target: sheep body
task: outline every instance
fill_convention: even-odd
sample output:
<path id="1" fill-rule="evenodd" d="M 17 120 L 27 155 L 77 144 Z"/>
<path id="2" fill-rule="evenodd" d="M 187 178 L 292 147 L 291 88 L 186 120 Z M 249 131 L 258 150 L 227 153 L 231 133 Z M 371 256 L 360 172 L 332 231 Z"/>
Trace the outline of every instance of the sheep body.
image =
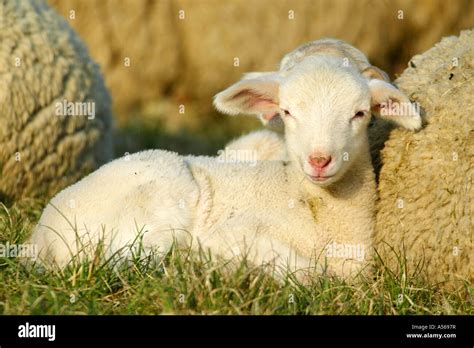
<path id="1" fill-rule="evenodd" d="M 413 57 L 409 66 L 396 82 L 401 88 L 424 108 L 426 126 L 417 134 L 396 130 L 391 131 L 386 141 L 380 146 L 382 167 L 380 171 L 376 223 L 375 244 L 391 267 L 397 269 L 399 265 L 395 253 L 407 258 L 407 264 L 410 274 L 416 270 L 419 262 L 423 263 L 423 273 L 430 281 L 451 287 L 463 286 L 463 281 L 474 282 L 474 242 L 473 187 L 472 180 L 474 172 L 474 105 L 471 100 L 474 93 L 474 30 L 461 32 L 460 37 L 448 37 L 423 54 Z"/>
<path id="2" fill-rule="evenodd" d="M 25 196 L 52 195 L 110 159 L 112 155 L 110 98 L 96 64 L 91 61 L 85 47 L 65 21 L 42 1 L 15 1 L 1 1 L 0 9 L 0 112 L 0 199 L 10 201 Z M 94 111 L 88 115 L 59 116 L 58 111 L 64 102 L 92 106 Z"/>
<path id="3" fill-rule="evenodd" d="M 325 258 L 325 246 L 335 241 L 340 244 L 368 245 L 371 220 L 370 204 L 365 200 L 342 200 L 340 194 L 332 195 L 323 191 L 312 194 L 302 188 L 293 167 L 284 161 L 259 162 L 254 166 L 244 163 L 223 163 L 209 157 L 181 157 L 176 154 L 158 150 L 150 150 L 115 160 L 58 194 L 47 206 L 30 241 L 40 246 L 40 259 L 52 258 L 61 265 L 65 265 L 81 246 L 77 243 L 76 232 L 83 237 L 82 243 L 95 245 L 102 236 L 109 245 L 108 256 L 136 240 L 139 231 L 143 229 L 143 247 L 166 253 L 174 240 L 188 244 L 194 239 L 202 247 L 211 249 L 214 254 L 227 258 L 246 256 L 256 264 L 274 261 L 281 266 L 288 264 L 295 269 L 308 269 L 317 256 Z M 359 269 L 363 261 L 340 258 L 331 263 L 328 271 L 346 276 Z M 350 186 L 359 181 L 361 185 L 367 179 L 358 175 L 372 176 L 370 167 L 366 166 L 368 170 L 352 176 L 344 185 Z M 369 185 L 365 197 L 373 202 L 374 188 Z M 113 207 L 109 202 L 118 202 Z M 58 239 L 57 231 L 63 238 Z"/>
<path id="4" fill-rule="evenodd" d="M 167 235 L 166 231 L 174 227 L 179 231 L 190 226 L 190 217 L 196 204 L 197 187 L 183 160 L 174 154 L 163 151 L 146 151 L 112 161 L 64 190 L 54 197 L 45 209 L 30 242 L 46 248 L 41 251 L 40 258 L 47 260 L 49 251 L 60 265 L 64 265 L 71 258 L 72 254 L 77 254 L 82 245 L 76 243 L 77 235 L 81 236 L 85 245 L 95 246 L 101 238 L 111 245 L 107 255 L 111 255 L 122 247 L 133 242 L 141 228 L 145 227 L 150 233 L 145 233 L 144 246 L 149 247 L 148 238 L 161 240 L 156 245 L 161 248 L 170 246 L 173 238 L 172 234 Z M 178 209 L 181 198 L 188 209 Z M 58 232 L 63 237 L 58 240 Z M 176 238 L 180 238 L 177 233 Z"/>

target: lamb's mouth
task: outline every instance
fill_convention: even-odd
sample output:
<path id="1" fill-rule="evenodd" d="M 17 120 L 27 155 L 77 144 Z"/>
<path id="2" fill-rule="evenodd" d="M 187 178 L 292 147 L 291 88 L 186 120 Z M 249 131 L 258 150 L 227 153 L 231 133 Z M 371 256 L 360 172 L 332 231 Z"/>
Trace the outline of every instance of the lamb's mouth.
<path id="1" fill-rule="evenodd" d="M 334 177 L 336 175 L 323 176 L 319 176 L 307 175 L 310 179 L 310 180 L 314 182 L 323 183 Z"/>

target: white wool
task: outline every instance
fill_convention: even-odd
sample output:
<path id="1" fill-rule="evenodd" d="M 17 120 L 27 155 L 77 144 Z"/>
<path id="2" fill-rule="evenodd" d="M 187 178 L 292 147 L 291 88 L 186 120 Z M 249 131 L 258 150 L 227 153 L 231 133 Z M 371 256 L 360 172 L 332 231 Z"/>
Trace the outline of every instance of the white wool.
<path id="1" fill-rule="evenodd" d="M 317 261 L 317 270 L 348 278 L 359 272 L 369 259 L 374 220 L 375 182 L 369 154 L 366 128 L 369 120 L 372 96 L 381 96 L 403 102 L 410 102 L 397 89 L 382 81 L 374 89 L 356 67 L 344 65 L 341 57 L 327 55 L 308 56 L 288 71 L 251 76 L 242 80 L 216 96 L 214 102 L 218 110 L 231 114 L 250 113 L 270 119 L 280 114 L 285 124 L 285 144 L 288 161 L 251 161 L 227 160 L 228 148 L 218 158 L 183 156 L 160 150 L 147 151 L 113 161 L 56 196 L 46 208 L 32 237 L 32 242 L 40 245 L 41 257 L 65 265 L 78 250 L 76 240 L 86 238 L 93 246 L 104 229 L 109 254 L 134 241 L 141 227 L 144 247 L 166 253 L 174 238 L 179 243 L 199 245 L 226 259 L 245 257 L 256 264 L 272 263 L 292 270 L 311 269 Z M 316 179 L 308 160 L 315 149 L 330 154 L 332 159 L 325 172 L 327 177 Z M 268 139 L 277 146 L 280 141 L 268 132 L 246 138 L 264 154 L 274 152 L 260 143 Z M 328 246 L 340 246 L 341 250 L 360 250 L 356 255 L 328 250 Z M 403 125 L 406 118 L 419 118 L 419 115 L 400 115 L 394 120 Z M 77 223 L 76 230 L 68 225 L 64 217 Z M 364 111 L 363 117 L 353 117 L 360 110 Z M 73 199 L 74 205 L 67 204 Z"/>

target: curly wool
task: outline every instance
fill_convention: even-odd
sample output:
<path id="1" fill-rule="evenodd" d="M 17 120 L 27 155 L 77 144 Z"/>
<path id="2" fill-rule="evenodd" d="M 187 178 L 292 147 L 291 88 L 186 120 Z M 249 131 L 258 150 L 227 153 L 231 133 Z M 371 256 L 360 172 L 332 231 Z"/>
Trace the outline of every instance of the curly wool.
<path id="1" fill-rule="evenodd" d="M 42 1 L 9 0 L 0 2 L 0 100 L 0 199 L 5 202 L 25 196 L 52 195 L 81 177 L 112 157 L 111 132 L 112 122 L 110 97 L 106 89 L 98 67 L 90 58 L 85 46 L 62 18 Z M 72 116 L 57 116 L 56 105 L 65 101 L 94 103 L 96 117 Z"/>
<path id="2" fill-rule="evenodd" d="M 472 282 L 474 277 L 473 218 L 473 190 L 472 179 L 474 172 L 474 105 L 471 100 L 474 93 L 474 30 L 462 32 L 459 37 L 448 37 L 423 54 L 413 57 L 405 71 L 395 83 L 425 110 L 425 127 L 418 134 L 399 129 L 392 130 L 380 156 L 382 163 L 379 180 L 379 200 L 377 209 L 375 243 L 391 267 L 398 267 L 397 254 L 407 257 L 408 269 L 414 273 L 418 263 L 422 261 L 424 274 L 431 281 L 450 287 L 462 286 L 464 280 Z"/>

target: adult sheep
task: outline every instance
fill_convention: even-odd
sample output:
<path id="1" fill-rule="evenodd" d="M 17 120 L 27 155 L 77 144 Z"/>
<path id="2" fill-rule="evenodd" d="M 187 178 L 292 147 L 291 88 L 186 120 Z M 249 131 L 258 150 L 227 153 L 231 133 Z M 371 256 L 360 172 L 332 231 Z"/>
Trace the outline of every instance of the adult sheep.
<path id="1" fill-rule="evenodd" d="M 88 56 L 87 49 L 63 19 L 43 2 L 34 0 L 0 1 L 0 201 L 11 201 L 26 196 L 51 195 L 75 181 L 111 158 L 111 102 L 98 67 Z"/>
<path id="2" fill-rule="evenodd" d="M 425 112 L 424 120 L 426 124 L 419 133 L 411 133 L 396 129 L 391 132 L 386 142 L 375 142 L 374 150 L 381 150 L 376 225 L 375 244 L 391 268 L 398 269 L 397 255 L 407 259 L 408 270 L 412 273 L 421 265 L 428 280 L 452 287 L 463 286 L 463 281 L 474 282 L 474 225 L 473 221 L 474 125 L 474 30 L 463 31 L 459 37 L 447 37 L 424 53 L 413 57 L 408 67 L 396 82 L 400 89 L 422 106 Z M 385 125 L 377 125 L 374 134 L 380 134 L 380 129 Z"/>

